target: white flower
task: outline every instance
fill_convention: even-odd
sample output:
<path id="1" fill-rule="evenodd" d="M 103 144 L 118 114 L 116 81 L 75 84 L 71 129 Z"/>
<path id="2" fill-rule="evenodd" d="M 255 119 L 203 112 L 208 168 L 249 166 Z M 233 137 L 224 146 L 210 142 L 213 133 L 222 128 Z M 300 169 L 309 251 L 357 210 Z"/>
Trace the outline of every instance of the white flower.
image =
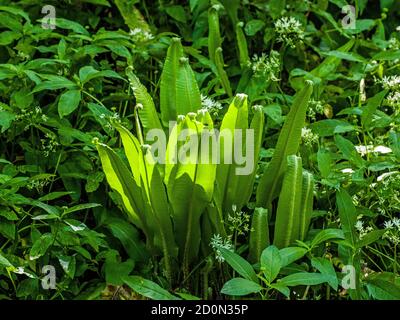
<path id="1" fill-rule="evenodd" d="M 220 103 L 205 95 L 201 94 L 201 98 L 202 108 L 211 114 L 212 114 L 216 117 L 223 108 L 221 104 L 222 103 Z"/>
<path id="2" fill-rule="evenodd" d="M 392 222 L 394 226 L 400 229 L 400 219 L 395 217 L 395 218 L 392 219 Z"/>
<path id="3" fill-rule="evenodd" d="M 358 220 L 355 225 L 355 228 L 360 232 L 364 229 L 363 222 L 360 220 Z"/>
<path id="4" fill-rule="evenodd" d="M 350 173 L 348 174 L 354 173 L 354 170 L 350 168 L 344 168 L 346 169 L 342 169 L 341 172 L 344 173 Z"/>
<path id="5" fill-rule="evenodd" d="M 223 248 L 230 251 L 233 251 L 233 246 L 230 239 L 224 239 L 218 234 L 214 234 L 212 238 L 211 237 L 210 245 L 213 249 L 214 250 L 217 261 L 222 262 L 226 261 L 225 260 L 222 255 L 220 249 Z"/>
<path id="6" fill-rule="evenodd" d="M 382 82 L 383 87 L 386 89 L 392 90 L 395 89 L 399 89 L 400 87 L 400 76 L 394 75 L 392 76 L 384 76 L 381 82 Z"/>
<path id="7" fill-rule="evenodd" d="M 292 17 L 282 17 L 275 22 L 275 31 L 278 35 L 277 42 L 283 42 L 287 44 L 294 49 L 297 43 L 301 42 L 304 38 L 304 31 L 302 30 L 302 26 L 300 22 L 296 18 Z"/>
<path id="8" fill-rule="evenodd" d="M 359 146 L 355 146 L 357 152 L 363 156 L 367 154 L 368 153 L 370 153 L 374 149 L 372 145 L 364 146 L 365 145 L 361 145 Z"/>
<path id="9" fill-rule="evenodd" d="M 398 171 L 391 171 L 393 172 L 388 172 L 381 174 L 383 175 L 378 176 L 377 181 L 379 182 L 385 179 L 386 178 L 391 176 L 391 175 L 399 173 Z"/>
<path id="10" fill-rule="evenodd" d="M 131 29 L 129 35 L 132 36 L 133 40 L 136 42 L 143 42 L 148 41 L 154 39 L 154 37 L 149 31 L 141 29 L 142 28 L 136 28 L 132 30 Z"/>
<path id="11" fill-rule="evenodd" d="M 313 133 L 311 129 L 307 128 L 303 127 L 305 128 L 302 128 L 301 135 L 303 141 L 305 145 L 310 146 L 311 146 L 316 143 L 318 143 L 319 136 L 318 135 L 318 134 Z"/>
<path id="12" fill-rule="evenodd" d="M 397 92 L 392 92 L 387 96 L 386 100 L 389 105 L 393 107 L 399 106 L 400 104 L 400 92 L 396 91 Z"/>
<path id="13" fill-rule="evenodd" d="M 374 146 L 373 152 L 378 153 L 385 154 L 393 152 L 391 151 L 393 150 L 385 146 L 376 146 L 375 148 Z"/>
<path id="14" fill-rule="evenodd" d="M 392 229 L 393 227 L 394 226 L 392 221 L 390 220 L 386 221 L 384 223 L 384 228 L 387 229 Z"/>
<path id="15" fill-rule="evenodd" d="M 248 65 L 252 70 L 255 77 L 264 77 L 268 80 L 274 81 L 278 81 L 280 80 L 278 76 L 280 71 L 280 54 L 276 51 L 272 50 L 269 56 L 263 53 L 259 57 L 256 53 L 253 57 L 251 63 L 249 60 Z"/>

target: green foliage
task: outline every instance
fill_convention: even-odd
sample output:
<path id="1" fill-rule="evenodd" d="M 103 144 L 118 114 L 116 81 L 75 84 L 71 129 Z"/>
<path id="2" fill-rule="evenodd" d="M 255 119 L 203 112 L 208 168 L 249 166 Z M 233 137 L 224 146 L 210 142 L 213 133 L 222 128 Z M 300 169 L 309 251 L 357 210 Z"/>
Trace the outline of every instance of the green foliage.
<path id="1" fill-rule="evenodd" d="M 399 261 L 400 163 L 400 92 L 399 79 L 400 39 L 398 29 L 400 3 L 396 1 L 247 1 L 231 0 L 159 1 L 155 4 L 144 0 L 91 0 L 47 1 L 56 8 L 55 29 L 45 28 L 49 22 L 37 1 L 2 1 L 0 8 L 0 299 L 199 299 L 215 299 L 235 297 L 266 299 L 400 299 Z M 152 128 L 166 133 L 166 149 L 192 145 L 178 136 L 189 128 L 197 138 L 213 129 L 221 130 L 254 129 L 254 149 L 241 149 L 255 159 L 249 174 L 237 175 L 245 167 L 239 160 L 228 164 L 190 163 L 155 163 L 157 137 L 151 136 Z M 354 5 L 358 11 L 354 27 L 343 24 L 343 5 Z M 42 280 L 46 278 L 45 266 L 55 267 L 56 289 L 44 290 Z M 219 154 L 233 153 L 237 136 L 230 144 L 219 144 Z M 250 136 L 242 135 L 243 146 L 252 145 Z M 195 159 L 210 156 L 197 148 Z M 356 286 L 343 288 L 348 281 Z M 210 135 L 209 143 L 218 137 Z"/>

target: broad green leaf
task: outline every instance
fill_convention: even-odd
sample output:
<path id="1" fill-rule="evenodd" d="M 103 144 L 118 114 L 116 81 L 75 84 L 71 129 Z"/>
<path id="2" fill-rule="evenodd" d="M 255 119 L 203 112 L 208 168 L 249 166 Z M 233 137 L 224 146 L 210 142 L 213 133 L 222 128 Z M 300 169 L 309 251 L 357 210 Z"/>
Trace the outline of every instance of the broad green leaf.
<path id="1" fill-rule="evenodd" d="M 281 268 L 281 259 L 280 252 L 278 248 L 272 245 L 263 250 L 260 260 L 261 265 L 261 269 L 263 272 L 265 277 L 270 283 L 274 281 L 277 276 L 278 275 Z"/>
<path id="2" fill-rule="evenodd" d="M 316 246 L 321 243 L 323 243 L 329 240 L 336 239 L 344 239 L 344 234 L 342 230 L 340 229 L 324 229 L 326 230 L 321 230 L 314 238 L 311 242 L 311 248 L 315 247 Z"/>
<path id="3" fill-rule="evenodd" d="M 174 19 L 182 23 L 186 23 L 187 21 L 187 15 L 185 11 L 183 6 L 177 5 L 173 5 L 165 8 L 166 11 L 168 15 L 172 17 Z"/>
<path id="4" fill-rule="evenodd" d="M 82 204 L 71 207 L 65 210 L 64 209 L 63 215 L 66 215 L 75 212 L 89 209 L 101 206 L 100 204 L 92 203 L 84 203 L 86 204 Z"/>
<path id="5" fill-rule="evenodd" d="M 0 266 L 8 268 L 6 267 L 13 267 L 13 266 L 9 261 L 9 260 L 5 258 L 1 253 L 0 256 Z"/>
<path id="6" fill-rule="evenodd" d="M 298 272 L 300 273 L 295 273 L 290 275 L 283 278 L 278 281 L 278 285 L 279 284 L 287 286 L 312 285 L 317 285 L 323 283 L 328 282 L 328 278 L 324 274 L 318 273 Z"/>
<path id="7" fill-rule="evenodd" d="M 281 268 L 283 268 L 303 257 L 307 252 L 308 251 L 304 248 L 296 247 L 289 247 L 278 250 L 280 254 L 281 260 Z"/>
<path id="8" fill-rule="evenodd" d="M 132 271 L 134 267 L 135 263 L 132 259 L 128 259 L 128 260 L 124 262 L 120 261 L 117 257 L 118 253 L 113 250 L 107 253 L 105 265 L 105 275 L 107 284 L 115 285 L 116 286 L 120 286 L 124 284 L 121 278 L 128 276 Z"/>
<path id="9" fill-rule="evenodd" d="M 139 276 L 126 276 L 121 279 L 132 289 L 141 295 L 142 295 L 153 300 L 181 300 L 175 296 L 171 294 L 167 291 L 154 282 L 143 278 Z"/>
<path id="10" fill-rule="evenodd" d="M 225 283 L 221 291 L 221 293 L 228 295 L 235 296 L 244 296 L 253 293 L 257 293 L 261 291 L 262 287 L 257 283 L 256 282 L 241 278 L 234 278 Z"/>
<path id="11" fill-rule="evenodd" d="M 382 51 L 374 55 L 372 58 L 374 60 L 390 61 L 400 59 L 400 50 L 389 50 L 385 51 Z"/>
<path id="12" fill-rule="evenodd" d="M 358 237 L 355 230 L 355 226 L 357 219 L 357 213 L 351 197 L 345 189 L 342 189 L 336 193 L 336 201 L 338 208 L 341 224 L 345 238 L 354 248 L 357 245 Z"/>
<path id="13" fill-rule="evenodd" d="M 228 250 L 224 248 L 219 248 L 219 252 L 220 251 L 222 256 L 231 267 L 243 277 L 248 280 L 255 282 L 259 281 L 258 280 L 257 276 L 253 268 L 250 263 L 237 254 Z"/>
<path id="14" fill-rule="evenodd" d="M 44 81 L 35 86 L 32 92 L 32 93 L 41 92 L 39 91 L 48 90 L 69 89 L 78 89 L 76 84 L 66 78 L 59 76 L 54 76 L 49 79 L 49 81 Z"/>
<path id="15" fill-rule="evenodd" d="M 61 118 L 70 114 L 78 108 L 81 98 L 81 94 L 80 90 L 69 90 L 62 94 L 60 97 L 58 105 L 58 110 L 60 117 Z"/>
<path id="16" fill-rule="evenodd" d="M 89 32 L 80 24 L 77 22 L 73 21 L 63 18 L 56 18 L 56 26 L 62 29 L 66 29 L 71 30 L 76 33 L 84 35 L 89 36 Z"/>
<path id="17" fill-rule="evenodd" d="M 400 286 L 395 284 L 392 282 L 380 279 L 369 279 L 371 280 L 367 280 L 367 286 L 369 286 L 369 290 L 376 299 L 381 300 L 400 300 Z M 372 284 L 373 288 L 370 287 Z"/>
<path id="18" fill-rule="evenodd" d="M 341 152 L 343 154 L 344 158 L 352 162 L 360 168 L 364 166 L 364 161 L 361 156 L 357 151 L 355 147 L 351 141 L 339 135 L 336 135 L 334 139 L 335 139 L 335 143 L 338 148 Z"/>
<path id="19" fill-rule="evenodd" d="M 76 260 L 74 256 L 72 256 L 58 255 L 58 259 L 61 266 L 64 271 L 68 276 L 69 278 L 74 279 L 75 274 L 76 270 Z"/>
<path id="20" fill-rule="evenodd" d="M 323 258 L 314 257 L 311 261 L 312 266 L 327 277 L 327 281 L 330 286 L 336 291 L 337 291 L 339 283 L 335 270 L 332 264 L 333 263 L 328 260 L 324 258 Z"/>
<path id="21" fill-rule="evenodd" d="M 384 98 L 387 93 L 387 90 L 383 90 L 367 100 L 367 104 L 362 110 L 362 114 L 361 118 L 363 125 L 367 128 L 369 127 L 373 119 L 374 114 L 378 108 L 382 103 Z"/>
<path id="22" fill-rule="evenodd" d="M 370 232 L 363 236 L 364 237 L 357 242 L 357 246 L 358 248 L 362 248 L 367 246 L 375 242 L 381 238 L 385 234 L 386 230 L 374 230 Z"/>
<path id="23" fill-rule="evenodd" d="M 39 258 L 45 254 L 48 249 L 52 244 L 54 242 L 54 238 L 52 234 L 46 233 L 48 234 L 44 234 L 36 241 L 35 241 L 30 251 L 29 256 L 30 260 L 35 260 Z"/>
<path id="24" fill-rule="evenodd" d="M 127 254 L 135 261 L 144 261 L 148 258 L 147 253 L 142 242 L 139 239 L 139 232 L 129 223 L 121 219 L 112 218 L 106 220 L 105 224 L 110 230 L 113 235 L 120 240 Z"/>

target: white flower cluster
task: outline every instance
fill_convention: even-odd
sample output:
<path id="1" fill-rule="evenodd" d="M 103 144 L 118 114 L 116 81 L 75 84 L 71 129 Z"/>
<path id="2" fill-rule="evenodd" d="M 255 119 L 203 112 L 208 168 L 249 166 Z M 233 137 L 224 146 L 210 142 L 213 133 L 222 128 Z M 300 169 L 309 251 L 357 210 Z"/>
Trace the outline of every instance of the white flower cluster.
<path id="1" fill-rule="evenodd" d="M 250 231 L 250 215 L 243 212 L 244 211 L 237 210 L 237 209 L 236 205 L 233 205 L 232 208 L 233 214 L 228 214 L 228 227 L 232 234 L 236 232 L 237 235 L 243 235 L 248 232 Z"/>
<path id="2" fill-rule="evenodd" d="M 45 139 L 41 139 L 41 146 L 43 153 L 44 156 L 47 157 L 52 153 L 56 152 L 57 148 L 59 145 L 59 144 L 56 139 L 56 137 L 47 133 L 45 134 L 46 138 Z"/>
<path id="3" fill-rule="evenodd" d="M 396 90 L 400 89 L 400 76 L 396 75 L 391 75 L 393 76 L 384 76 L 381 81 L 384 88 L 390 90 Z"/>
<path id="4" fill-rule="evenodd" d="M 364 224 L 362 220 L 358 220 L 355 225 L 355 227 L 359 234 L 359 238 L 361 239 L 370 232 L 374 230 L 373 229 L 371 226 L 364 227 Z"/>
<path id="5" fill-rule="evenodd" d="M 107 116 L 104 114 L 100 114 L 100 118 L 103 119 L 105 119 L 107 122 L 106 127 L 110 130 L 114 130 L 114 128 L 113 123 L 116 122 L 121 123 L 121 119 L 119 113 L 115 112 L 114 112 L 112 116 Z"/>
<path id="6" fill-rule="evenodd" d="M 384 222 L 384 227 L 386 231 L 383 237 L 384 238 L 388 239 L 393 245 L 397 246 L 400 242 L 400 219 L 395 217 L 391 220 L 388 220 Z"/>
<path id="7" fill-rule="evenodd" d="M 223 248 L 230 251 L 233 251 L 233 246 L 230 239 L 229 238 L 225 239 L 224 239 L 218 234 L 214 234 L 212 238 L 211 237 L 210 245 L 214 251 L 215 253 L 216 260 L 220 262 L 224 262 L 225 260 L 222 255 L 220 249 Z"/>
<path id="8" fill-rule="evenodd" d="M 394 91 L 396 92 L 391 92 L 387 97 L 386 99 L 389 105 L 393 107 L 400 106 L 400 91 Z"/>
<path id="9" fill-rule="evenodd" d="M 323 102 L 317 100 L 311 99 L 309 102 L 309 107 L 307 111 L 307 115 L 310 119 L 314 121 L 316 120 L 316 116 L 317 114 L 321 115 L 324 113 L 324 109 Z"/>
<path id="10" fill-rule="evenodd" d="M 276 51 L 272 50 L 269 56 L 263 53 L 259 57 L 256 53 L 253 57 L 252 60 L 248 62 L 248 66 L 252 69 L 254 76 L 258 78 L 263 78 L 269 81 L 279 81 L 280 65 L 280 54 Z"/>
<path id="11" fill-rule="evenodd" d="M 50 182 L 51 181 L 47 178 L 43 179 L 33 179 L 27 184 L 27 188 L 30 190 L 36 189 L 35 190 L 39 193 L 43 191 L 43 188 L 47 186 Z"/>
<path id="12" fill-rule="evenodd" d="M 16 115 L 15 117 L 15 121 L 18 121 L 27 123 L 27 124 L 24 129 L 25 130 L 26 130 L 32 125 L 36 123 L 45 122 L 47 122 L 48 118 L 45 114 L 43 114 L 42 110 L 39 106 L 35 106 L 34 110 L 29 111 L 25 109 L 22 109 L 20 114 Z"/>
<path id="13" fill-rule="evenodd" d="M 393 107 L 396 113 L 400 112 L 400 76 L 398 75 L 393 75 L 389 76 L 385 76 L 380 80 L 376 80 L 376 82 L 381 83 L 384 89 L 389 90 L 389 93 L 387 97 L 386 96 L 386 101 L 389 106 Z"/>
<path id="14" fill-rule="evenodd" d="M 397 38 L 393 37 L 391 37 L 388 42 L 388 48 L 394 50 L 399 50 L 400 48 L 400 42 Z"/>
<path id="15" fill-rule="evenodd" d="M 275 31 L 278 35 L 277 40 L 278 42 L 282 42 L 288 45 L 293 48 L 300 42 L 304 39 L 304 32 L 301 24 L 296 18 L 292 17 L 282 17 L 275 22 Z"/>
<path id="16" fill-rule="evenodd" d="M 357 152 L 362 156 L 364 156 L 370 153 L 387 154 L 392 152 L 392 149 L 385 146 L 379 145 L 380 146 L 366 145 L 358 145 L 360 146 L 355 146 Z"/>
<path id="17" fill-rule="evenodd" d="M 306 146 L 310 147 L 314 144 L 318 143 L 319 135 L 312 132 L 312 130 L 308 128 L 304 127 L 301 132 L 301 137 L 303 142 Z"/>
<path id="18" fill-rule="evenodd" d="M 134 42 L 146 42 L 154 39 L 154 38 L 153 34 L 146 30 L 144 30 L 140 28 L 134 28 L 132 31 L 131 29 L 129 34 Z"/>
<path id="19" fill-rule="evenodd" d="M 211 114 L 211 115 L 218 116 L 219 112 L 223 109 L 222 104 L 205 95 L 201 94 L 201 98 L 202 108 L 203 109 Z"/>

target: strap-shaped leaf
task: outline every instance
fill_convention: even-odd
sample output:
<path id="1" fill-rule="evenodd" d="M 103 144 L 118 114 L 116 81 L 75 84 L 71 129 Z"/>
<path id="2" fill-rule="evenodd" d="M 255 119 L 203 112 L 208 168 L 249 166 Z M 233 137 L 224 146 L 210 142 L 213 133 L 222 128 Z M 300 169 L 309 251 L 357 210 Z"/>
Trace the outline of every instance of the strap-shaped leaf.
<path id="1" fill-rule="evenodd" d="M 211 162 L 209 149 L 202 148 L 201 137 L 203 130 L 203 124 L 195 120 L 195 114 L 189 114 L 174 127 L 171 133 L 167 148 L 167 157 L 165 171 L 165 183 L 167 186 L 168 196 L 173 209 L 173 215 L 176 239 L 181 251 L 180 255 L 183 260 L 184 272 L 188 273 L 189 264 L 196 257 L 198 253 L 201 235 L 200 224 L 200 219 L 206 207 L 211 201 L 213 192 L 216 168 L 216 164 Z M 182 150 L 190 150 L 190 155 L 185 154 Z M 202 162 L 203 159 L 209 159 L 208 164 L 207 161 Z"/>
<path id="2" fill-rule="evenodd" d="M 208 23 L 209 27 L 208 42 L 208 47 L 209 57 L 212 62 L 215 63 L 215 53 L 217 49 L 218 48 L 222 46 L 222 40 L 220 32 L 220 28 L 218 12 L 218 6 L 213 6 L 209 9 L 208 14 Z"/>
<path id="3" fill-rule="evenodd" d="M 139 159 L 143 156 L 141 147 L 139 142 L 137 138 L 127 129 L 119 124 L 114 124 L 119 133 L 124 147 L 125 154 L 128 160 L 134 180 L 139 187 L 141 186 L 141 181 L 139 167 Z"/>
<path id="4" fill-rule="evenodd" d="M 165 188 L 161 176 L 148 146 L 143 146 L 143 155 L 139 162 L 139 166 L 141 174 L 141 182 L 146 197 L 147 205 L 150 209 L 146 212 L 149 225 L 154 229 L 154 245 L 162 249 L 167 274 L 169 278 L 172 278 L 171 258 L 176 258 L 178 254 L 178 249 L 176 245 L 171 218 L 169 205 Z"/>
<path id="5" fill-rule="evenodd" d="M 219 206 L 224 213 L 232 210 L 232 205 L 237 203 L 235 198 L 238 188 L 239 176 L 237 175 L 236 170 L 239 166 L 234 161 L 234 156 L 235 134 L 234 135 L 235 129 L 242 130 L 243 134 L 248 127 L 248 109 L 247 96 L 243 94 L 239 94 L 235 96 L 227 111 L 221 123 L 219 140 L 220 148 L 220 162 L 217 169 L 217 182 L 221 195 Z M 242 142 L 244 146 L 245 141 L 242 136 Z M 232 141 L 228 141 L 230 137 Z"/>
<path id="6" fill-rule="evenodd" d="M 274 237 L 274 244 L 279 248 L 283 248 L 288 246 L 297 239 L 299 238 L 299 214 L 301 206 L 302 173 L 302 163 L 301 158 L 293 155 L 287 157 L 287 169 L 284 176 L 281 192 L 279 198 L 275 224 Z"/>
<path id="7" fill-rule="evenodd" d="M 259 156 L 264 134 L 264 113 L 261 106 L 253 106 L 254 115 L 249 129 L 244 136 L 242 142 L 243 147 L 242 154 L 246 157 L 245 165 L 247 169 L 242 171 L 238 176 L 238 172 L 232 173 L 237 175 L 237 186 L 231 200 L 235 204 L 240 208 L 247 204 L 253 192 L 254 183 Z"/>
<path id="8" fill-rule="evenodd" d="M 310 97 L 312 92 L 312 81 L 306 81 L 304 87 L 296 96 L 294 100 L 290 111 L 284 124 L 278 139 L 274 154 L 270 163 L 260 180 L 256 195 L 257 201 L 257 206 L 264 207 L 269 207 L 274 199 L 278 196 L 280 189 L 283 174 L 285 170 L 287 157 L 297 153 L 301 138 L 301 130 L 304 125 L 308 103 Z"/>
<path id="9" fill-rule="evenodd" d="M 243 27 L 244 23 L 243 22 L 239 22 L 236 26 L 236 36 L 239 54 L 239 57 L 240 65 L 242 69 L 246 68 L 249 60 L 249 56 L 247 42 L 246 38 L 243 31 Z"/>
<path id="10" fill-rule="evenodd" d="M 97 143 L 96 145 L 107 181 L 113 190 L 114 190 L 121 196 L 125 210 L 129 215 L 131 217 L 134 224 L 141 229 L 149 236 L 148 229 L 146 225 L 146 220 L 144 216 L 144 204 L 142 200 L 140 187 L 135 180 L 123 162 L 114 151 L 105 144 Z"/>
<path id="11" fill-rule="evenodd" d="M 162 129 L 162 128 L 155 106 L 152 98 L 148 92 L 146 88 L 140 81 L 130 68 L 126 68 L 126 74 L 130 82 L 137 104 L 141 104 L 143 108 L 138 108 L 141 123 L 146 132 L 150 129 Z"/>
<path id="12" fill-rule="evenodd" d="M 161 118 L 164 126 L 167 127 L 170 121 L 176 121 L 177 115 L 185 115 L 190 112 L 196 112 L 201 106 L 201 101 L 200 92 L 193 72 L 189 64 L 188 59 L 184 57 L 182 44 L 179 38 L 173 38 L 170 46 L 168 50 L 167 55 L 161 77 L 160 92 L 160 102 Z"/>
<path id="13" fill-rule="evenodd" d="M 232 97 L 233 95 L 229 80 L 229 79 L 225 70 L 224 69 L 223 49 L 220 47 L 216 49 L 215 54 L 215 62 L 218 74 L 218 76 L 223 87 L 226 93 L 229 97 Z"/>
<path id="14" fill-rule="evenodd" d="M 308 230 L 311 218 L 313 208 L 314 188 L 314 181 L 313 176 L 311 173 L 304 171 L 303 173 L 303 177 L 301 195 L 301 208 L 299 216 L 300 216 L 300 229 L 299 240 L 304 240 Z"/>
<path id="15" fill-rule="evenodd" d="M 336 200 L 338 208 L 341 225 L 346 240 L 354 247 L 355 247 L 358 241 L 358 238 L 356 233 L 355 226 L 357 219 L 357 215 L 356 208 L 353 203 L 352 198 L 349 194 L 345 189 L 342 189 L 336 193 Z"/>
<path id="16" fill-rule="evenodd" d="M 255 263 L 259 260 L 262 252 L 269 244 L 269 239 L 268 216 L 268 210 L 264 208 L 256 208 L 253 214 L 251 228 L 249 244 L 249 260 Z"/>

